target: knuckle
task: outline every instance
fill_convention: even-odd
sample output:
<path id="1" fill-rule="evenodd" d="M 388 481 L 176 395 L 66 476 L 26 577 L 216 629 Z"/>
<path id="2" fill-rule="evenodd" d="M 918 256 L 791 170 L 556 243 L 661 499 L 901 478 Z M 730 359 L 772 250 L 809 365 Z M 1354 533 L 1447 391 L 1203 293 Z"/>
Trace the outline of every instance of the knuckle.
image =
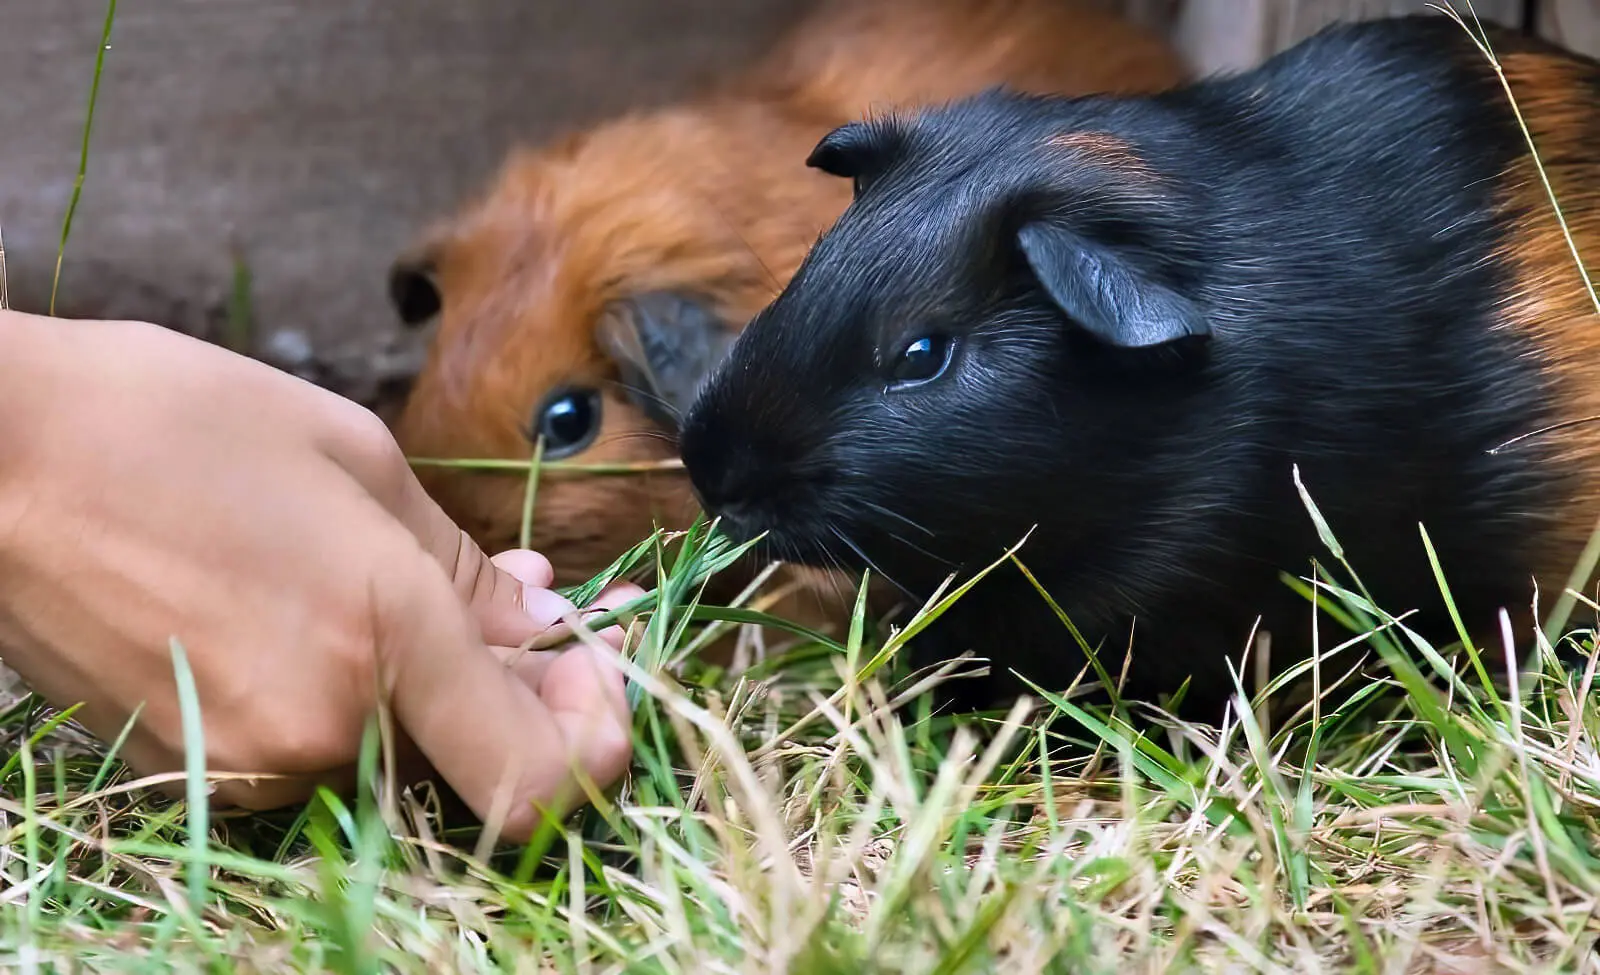
<path id="1" fill-rule="evenodd" d="M 287 720 L 272 722 L 272 726 L 262 728 L 262 733 L 254 748 L 256 768 L 240 771 L 257 771 L 281 774 L 308 774 L 338 767 L 352 761 L 358 748 L 359 728 L 352 737 L 348 723 L 327 712 L 320 714 L 298 714 Z"/>
<path id="2" fill-rule="evenodd" d="M 363 406 L 353 403 L 342 404 L 338 436 L 346 450 L 372 470 L 380 471 L 395 467 L 405 468 L 405 457 L 392 432 L 377 414 Z"/>
<path id="3" fill-rule="evenodd" d="M 484 577 L 488 559 L 474 561 L 476 549 L 466 532 L 457 527 L 432 547 L 435 559 L 445 572 L 456 595 L 465 601 L 471 602 L 488 592 L 480 592 L 484 587 L 492 586 L 495 574 L 489 566 L 488 578 Z M 410 598 L 420 598 L 423 594 L 415 592 L 415 588 L 425 584 L 422 579 L 413 577 L 408 582 L 412 588 L 405 594 Z"/>
<path id="4" fill-rule="evenodd" d="M 470 563 L 463 567 L 463 573 L 467 578 L 468 590 L 466 594 L 470 603 L 474 604 L 494 602 L 499 594 L 499 589 L 506 578 L 489 559 L 482 557 L 465 532 L 458 533 L 458 564 L 463 561 Z M 520 586 L 515 586 L 512 594 L 520 606 Z"/>
<path id="5" fill-rule="evenodd" d="M 355 760 L 366 718 L 375 701 L 376 681 L 375 639 L 368 604 L 359 594 L 347 592 L 342 605 L 323 605 L 330 619 L 341 619 L 320 637 L 310 637 L 317 648 L 315 674 L 305 675 L 309 681 L 294 696 L 265 701 L 255 696 L 239 702 L 239 713 L 250 712 L 249 723 L 232 722 L 249 733 L 230 736 L 228 766 L 231 771 L 303 775 L 339 767 Z"/>

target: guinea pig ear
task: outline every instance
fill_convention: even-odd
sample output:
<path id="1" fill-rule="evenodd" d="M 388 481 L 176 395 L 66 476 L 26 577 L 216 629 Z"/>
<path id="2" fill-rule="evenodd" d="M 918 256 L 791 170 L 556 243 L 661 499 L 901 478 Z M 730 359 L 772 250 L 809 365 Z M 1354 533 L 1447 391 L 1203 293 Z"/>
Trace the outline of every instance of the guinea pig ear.
<path id="1" fill-rule="evenodd" d="M 442 298 L 437 284 L 435 263 L 429 254 L 409 254 L 396 260 L 391 266 L 388 276 L 388 292 L 391 303 L 403 325 L 409 328 L 418 328 L 438 314 L 442 307 Z"/>
<path id="2" fill-rule="evenodd" d="M 1102 342 L 1117 348 L 1132 349 L 1159 346 L 1187 338 L 1209 339 L 1212 330 L 1201 310 L 1189 298 L 1144 274 L 1114 249 L 1046 219 L 1027 223 L 1016 233 L 1020 250 L 1043 290 L 1068 318 Z"/>
<path id="3" fill-rule="evenodd" d="M 647 292 L 612 303 L 601 317 L 596 334 L 601 348 L 617 365 L 629 400 L 652 420 L 666 430 L 676 432 L 701 383 L 726 354 L 737 333 L 711 311 L 707 303 L 672 292 Z"/>
<path id="4" fill-rule="evenodd" d="M 852 180 L 857 191 L 886 167 L 899 146 L 902 138 L 901 122 L 896 118 L 890 117 L 852 122 L 836 128 L 821 139 L 806 159 L 806 165 L 833 176 Z"/>

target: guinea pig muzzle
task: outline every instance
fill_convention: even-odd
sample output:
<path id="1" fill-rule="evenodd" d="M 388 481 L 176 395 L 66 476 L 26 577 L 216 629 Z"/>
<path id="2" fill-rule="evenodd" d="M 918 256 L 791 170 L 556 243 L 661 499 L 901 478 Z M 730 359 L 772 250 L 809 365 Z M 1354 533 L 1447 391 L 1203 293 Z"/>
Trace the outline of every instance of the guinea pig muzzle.
<path id="1" fill-rule="evenodd" d="M 685 425 L 680 442 L 680 452 L 694 492 L 708 515 L 720 519 L 723 532 L 741 542 L 772 528 L 772 497 L 782 488 L 782 482 L 772 474 L 778 465 L 764 463 L 749 446 L 732 443 L 729 438 L 707 430 L 703 424 L 692 422 Z"/>

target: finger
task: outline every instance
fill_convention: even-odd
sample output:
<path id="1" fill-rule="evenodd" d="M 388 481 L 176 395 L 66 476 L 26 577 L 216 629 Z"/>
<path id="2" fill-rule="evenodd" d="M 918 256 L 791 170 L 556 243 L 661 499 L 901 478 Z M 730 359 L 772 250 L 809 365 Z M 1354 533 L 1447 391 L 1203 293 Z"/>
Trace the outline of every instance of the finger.
<path id="1" fill-rule="evenodd" d="M 251 774 L 256 770 L 219 768 L 214 756 L 208 756 L 208 773 L 242 773 L 250 777 L 218 777 L 212 783 L 211 804 L 217 809 L 238 808 L 254 811 L 269 810 L 303 802 L 312 796 L 319 784 L 339 792 L 354 784 L 354 768 L 330 770 L 321 775 Z M 168 798 L 182 800 L 189 786 L 184 776 L 185 758 L 181 751 L 173 751 L 161 738 L 135 726 L 133 732 L 123 742 L 116 756 L 140 778 L 176 775 L 153 784 L 152 790 Z M 92 720 L 90 729 L 103 741 L 108 740 L 101 722 Z M 110 728 L 113 738 L 119 727 L 113 723 Z"/>
<path id="2" fill-rule="evenodd" d="M 531 650 L 518 647 L 490 646 L 491 651 L 515 677 L 536 690 L 541 688 L 553 664 L 565 653 L 574 652 L 569 644 L 567 650 Z M 643 590 L 631 584 L 621 583 L 607 588 L 579 618 L 580 623 L 586 617 L 625 605 L 643 594 Z M 573 610 L 572 604 L 555 593 L 545 590 L 537 603 L 530 602 L 530 612 L 536 619 L 556 621 Z M 617 652 L 623 649 L 627 634 L 623 626 L 614 625 L 594 634 Z M 620 674 L 620 670 L 612 666 L 611 671 Z"/>
<path id="3" fill-rule="evenodd" d="M 223 779 L 214 786 L 213 803 L 218 808 L 234 807 L 255 812 L 277 809 L 307 801 L 320 786 L 342 795 L 348 795 L 357 785 L 357 770 L 354 765 L 330 770 L 320 775 L 297 775 L 240 779 Z M 177 799 L 185 796 L 185 782 L 173 782 L 162 787 L 162 791 Z"/>
<path id="4" fill-rule="evenodd" d="M 606 701 L 618 726 L 631 729 L 631 711 L 627 703 L 625 675 L 622 668 L 602 658 L 619 655 L 624 649 L 627 632 L 622 625 L 614 625 L 596 634 L 614 653 L 609 655 L 603 648 L 585 643 L 583 658 L 550 668 L 540 686 L 541 697 L 560 713 L 561 703 L 568 700 L 587 700 L 598 696 Z M 591 608 L 604 611 L 619 608 L 644 595 L 644 590 L 630 583 L 613 583 L 598 596 Z M 615 775 L 620 776 L 625 769 L 629 753 L 621 754 L 623 766 Z M 623 624 L 631 628 L 632 620 L 625 620 Z M 605 761 L 606 757 L 601 755 L 596 761 Z"/>
<path id="5" fill-rule="evenodd" d="M 536 691 L 542 683 L 549 668 L 565 651 L 559 650 L 526 650 L 516 647 L 490 646 L 490 650 L 500 661 L 503 668 L 515 678 Z"/>
<path id="6" fill-rule="evenodd" d="M 354 763 L 316 773 L 232 779 L 218 781 L 213 793 L 213 801 L 219 808 L 229 806 L 255 811 L 272 810 L 309 800 L 318 787 L 327 788 L 340 795 L 350 795 L 359 784 L 358 766 Z M 384 741 L 388 749 L 379 760 L 387 768 L 391 762 L 397 787 L 409 786 L 427 779 L 434 772 L 424 755 L 402 727 L 392 727 L 392 734 Z M 181 798 L 185 783 L 177 782 L 175 797 Z M 177 762 L 181 769 L 181 756 Z"/>
<path id="7" fill-rule="evenodd" d="M 544 668 L 536 691 L 568 739 L 585 743 L 582 751 L 584 767 L 597 783 L 610 784 L 625 774 L 632 755 L 632 724 L 624 674 L 616 664 L 617 652 L 607 645 L 584 642 L 559 655 Z"/>
<path id="8" fill-rule="evenodd" d="M 593 659 L 593 671 L 566 665 L 557 684 L 548 673 L 538 688 L 559 691 L 563 698 L 557 708 L 522 680 L 507 680 L 502 660 L 483 643 L 449 583 L 425 562 L 413 561 L 378 578 L 375 608 L 379 622 L 379 663 L 396 718 L 443 777 L 480 818 L 498 807 L 506 811 L 501 835 L 516 842 L 527 838 L 540 820 L 534 802 L 553 806 L 561 814 L 585 801 L 573 771 L 581 769 L 602 789 L 624 773 L 631 750 L 630 723 L 618 715 L 612 690 L 598 670 L 606 665 Z"/>
<path id="9" fill-rule="evenodd" d="M 586 608 L 585 615 L 618 609 L 645 595 L 645 591 L 637 585 L 624 582 L 615 583 L 603 590 L 591 605 Z M 623 648 L 626 632 L 624 628 L 632 621 L 623 620 L 620 625 L 613 625 L 595 634 L 620 652 Z"/>
<path id="10" fill-rule="evenodd" d="M 586 758 L 597 781 L 610 781 L 624 774 L 631 752 L 631 715 L 626 696 L 626 682 L 622 668 L 616 662 L 627 634 L 621 626 L 614 625 L 596 633 L 578 636 L 578 643 L 570 649 L 529 664 L 515 666 L 518 677 L 532 686 L 570 735 L 584 735 L 592 741 Z M 644 594 L 639 587 L 624 583 L 607 587 L 584 614 L 602 612 L 619 607 Z M 602 703 L 606 713 L 596 714 L 595 704 Z M 603 730 L 598 733 L 590 729 L 597 724 Z"/>
<path id="11" fill-rule="evenodd" d="M 507 550 L 493 556 L 490 561 L 497 567 L 511 574 L 528 587 L 545 588 L 552 587 L 554 580 L 554 568 L 543 554 L 529 550 Z"/>
<path id="12" fill-rule="evenodd" d="M 488 558 L 481 548 L 444 513 L 409 471 L 394 513 L 448 574 L 459 599 L 466 604 L 486 642 L 515 646 L 531 639 L 545 628 L 529 617 L 525 609 L 526 582 Z M 527 570 L 536 581 L 544 571 L 525 554 L 512 555 L 511 566 Z M 544 590 L 547 583 L 533 586 Z"/>
<path id="13" fill-rule="evenodd" d="M 524 609 L 538 632 L 542 633 L 561 624 L 563 617 L 574 611 L 575 607 L 570 601 L 553 590 L 540 588 L 524 590 Z"/>
<path id="14" fill-rule="evenodd" d="M 621 584 L 610 588 L 592 604 L 581 612 L 571 611 L 563 617 L 560 623 L 542 631 L 535 640 L 521 644 L 524 649 L 537 650 L 554 649 L 572 640 L 575 635 L 574 627 L 614 609 L 619 609 L 628 602 L 643 595 L 643 591 L 629 584 Z M 604 629 L 604 639 L 612 643 L 615 648 L 621 649 L 624 633 L 620 626 L 614 624 Z M 533 598 L 531 591 L 529 598 Z"/>

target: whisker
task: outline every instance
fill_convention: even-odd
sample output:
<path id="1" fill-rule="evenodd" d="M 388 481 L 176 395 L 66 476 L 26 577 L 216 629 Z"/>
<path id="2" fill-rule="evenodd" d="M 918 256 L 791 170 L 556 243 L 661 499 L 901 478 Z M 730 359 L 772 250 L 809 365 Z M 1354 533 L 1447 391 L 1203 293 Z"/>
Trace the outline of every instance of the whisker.
<path id="1" fill-rule="evenodd" d="M 849 576 L 854 574 L 832 553 L 823 547 L 822 554 L 824 559 L 828 564 L 830 585 L 836 598 L 841 602 L 849 602 L 849 598 L 842 586 L 840 576 Z M 827 607 L 823 604 L 821 594 L 815 595 L 819 610 L 826 611 Z"/>
<path id="2" fill-rule="evenodd" d="M 893 540 L 897 541 L 920 554 L 948 568 L 955 569 L 957 564 L 937 555 L 904 537 L 896 532 L 885 529 L 886 534 Z"/>
<path id="3" fill-rule="evenodd" d="M 674 421 L 681 425 L 683 418 L 682 411 L 671 402 L 658 394 L 638 386 L 619 380 L 605 380 L 606 385 L 637 394 L 658 404 L 673 417 Z"/>
<path id="4" fill-rule="evenodd" d="M 936 554 L 889 528 L 880 526 L 881 530 L 891 539 L 900 543 L 920 554 L 948 568 L 953 569 L 957 568 L 956 563 Z M 862 501 L 863 505 L 891 516 L 896 513 L 871 502 Z M 914 527 L 923 530 L 932 538 L 933 533 L 906 519 L 902 518 Z"/>
<path id="5" fill-rule="evenodd" d="M 829 531 L 849 548 L 853 552 L 873 571 L 883 578 L 909 598 L 916 598 L 912 592 L 879 567 L 865 552 L 835 526 L 829 525 Z"/>
<path id="6" fill-rule="evenodd" d="M 609 435 L 596 441 L 596 443 L 614 443 L 629 440 L 649 440 L 666 444 L 676 447 L 675 439 L 658 431 L 650 430 L 636 430 L 634 431 L 625 431 Z"/>
<path id="7" fill-rule="evenodd" d="M 854 592 L 845 590 L 843 578 L 858 578 L 857 573 L 844 565 L 841 559 L 826 547 L 818 547 L 827 575 L 827 584 L 837 605 L 854 607 Z M 827 593 L 805 585 L 806 592 L 820 613 L 827 614 L 834 608 L 825 601 Z M 791 564 L 802 565 L 799 561 L 790 560 Z M 796 548 L 795 555 L 799 554 Z"/>
<path id="8" fill-rule="evenodd" d="M 922 532 L 930 537 L 934 537 L 934 532 L 906 516 L 874 502 L 864 499 L 856 499 L 858 503 L 882 514 L 900 521 L 911 528 Z"/>
<path id="9" fill-rule="evenodd" d="M 712 199 L 701 197 L 707 206 L 729 233 L 736 237 L 765 275 L 775 294 L 783 290 L 784 284 L 765 261 L 760 254 L 720 207 Z"/>

